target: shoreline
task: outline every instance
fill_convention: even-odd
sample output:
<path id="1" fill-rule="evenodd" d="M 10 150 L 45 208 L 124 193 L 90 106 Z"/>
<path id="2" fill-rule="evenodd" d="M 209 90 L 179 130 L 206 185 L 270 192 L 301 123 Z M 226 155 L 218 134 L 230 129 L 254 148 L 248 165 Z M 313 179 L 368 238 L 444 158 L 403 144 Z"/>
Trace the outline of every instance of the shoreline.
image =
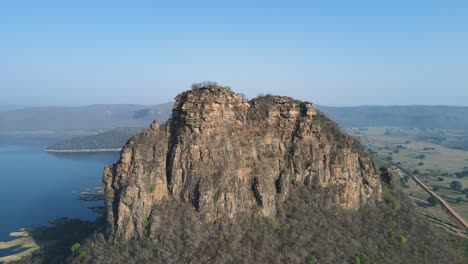
<path id="1" fill-rule="evenodd" d="M 63 153 L 69 153 L 86 152 L 118 152 L 122 150 L 122 148 L 119 148 L 115 149 L 79 149 L 63 150 L 46 149 L 45 152 Z"/>

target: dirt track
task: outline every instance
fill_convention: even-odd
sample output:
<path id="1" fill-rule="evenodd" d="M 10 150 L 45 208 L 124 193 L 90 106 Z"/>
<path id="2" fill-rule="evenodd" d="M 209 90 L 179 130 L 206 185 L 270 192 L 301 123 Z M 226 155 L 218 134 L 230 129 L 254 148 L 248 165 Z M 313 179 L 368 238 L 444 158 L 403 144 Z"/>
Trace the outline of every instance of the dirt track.
<path id="1" fill-rule="evenodd" d="M 468 224 L 461 215 L 457 212 L 444 200 L 437 194 L 434 192 L 417 177 L 413 175 L 412 177 L 418 185 L 420 185 L 425 191 L 434 196 L 440 201 L 442 207 L 450 214 L 462 225 L 467 229 L 468 229 Z"/>
<path id="2" fill-rule="evenodd" d="M 435 196 L 440 202 L 441 206 L 452 216 L 466 229 L 468 230 L 468 224 L 466 220 L 454 209 L 444 200 L 437 194 L 430 189 L 427 185 L 416 176 L 410 173 L 404 168 L 392 162 L 390 162 L 379 157 L 378 156 L 379 159 L 396 167 L 405 174 L 409 176 L 424 190 L 431 195 Z"/>

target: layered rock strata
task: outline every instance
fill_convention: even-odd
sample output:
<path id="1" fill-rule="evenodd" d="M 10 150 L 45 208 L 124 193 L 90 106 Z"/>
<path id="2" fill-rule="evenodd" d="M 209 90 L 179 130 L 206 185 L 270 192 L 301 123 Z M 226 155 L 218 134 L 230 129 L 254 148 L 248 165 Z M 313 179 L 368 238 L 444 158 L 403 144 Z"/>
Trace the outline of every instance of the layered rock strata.
<path id="1" fill-rule="evenodd" d="M 367 203 L 371 203 L 381 199 L 381 186 L 377 169 L 369 155 L 355 139 L 345 134 L 330 120 L 315 109 L 312 103 L 296 101 L 289 97 L 275 96 L 264 96 L 248 101 L 241 96 L 225 88 L 216 86 L 193 89 L 177 96 L 173 109 L 172 117 L 164 124 L 153 123 L 150 129 L 132 138 L 123 148 L 120 161 L 105 168 L 103 178 L 106 196 L 108 231 L 110 238 L 121 241 L 145 236 L 151 221 L 150 216 L 163 212 L 154 211 L 155 206 L 170 200 L 175 200 L 191 204 L 205 222 L 210 223 L 230 224 L 238 223 L 252 216 L 275 216 L 277 203 L 287 199 L 290 188 L 303 187 L 314 191 L 325 188 L 335 189 L 333 203 L 345 209 L 354 210 Z"/>

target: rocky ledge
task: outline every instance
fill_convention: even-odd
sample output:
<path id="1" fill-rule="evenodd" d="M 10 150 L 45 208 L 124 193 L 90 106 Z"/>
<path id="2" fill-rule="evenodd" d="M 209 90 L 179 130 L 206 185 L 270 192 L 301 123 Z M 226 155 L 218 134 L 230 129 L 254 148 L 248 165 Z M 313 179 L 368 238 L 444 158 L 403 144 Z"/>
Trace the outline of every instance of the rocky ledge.
<path id="1" fill-rule="evenodd" d="M 105 168 L 103 178 L 106 198 L 108 233 L 110 240 L 124 241 L 155 234 L 158 224 L 158 206 L 171 200 L 190 204 L 199 214 L 202 220 L 208 223 L 235 224 L 250 218 L 275 215 L 277 204 L 285 201 L 291 188 L 308 188 L 311 192 L 330 191 L 330 203 L 347 210 L 355 210 L 367 203 L 380 201 L 382 189 L 379 179 L 379 173 L 370 156 L 357 140 L 343 133 L 336 124 L 317 111 L 312 103 L 302 102 L 284 96 L 264 96 L 247 101 L 243 96 L 223 87 L 213 85 L 194 89 L 177 95 L 171 118 L 164 124 L 153 123 L 149 129 L 129 140 L 122 150 L 120 160 L 115 164 Z"/>

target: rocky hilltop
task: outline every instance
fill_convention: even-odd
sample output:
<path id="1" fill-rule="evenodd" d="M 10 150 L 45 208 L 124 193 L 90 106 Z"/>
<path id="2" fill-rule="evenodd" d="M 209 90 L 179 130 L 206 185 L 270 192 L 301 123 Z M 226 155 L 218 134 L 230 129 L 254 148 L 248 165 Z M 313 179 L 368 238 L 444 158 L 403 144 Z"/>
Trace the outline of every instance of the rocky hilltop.
<path id="1" fill-rule="evenodd" d="M 292 188 L 302 187 L 314 192 L 327 191 L 330 204 L 349 210 L 355 210 L 366 204 L 381 200 L 382 190 L 377 169 L 368 154 L 356 140 L 340 131 L 336 124 L 315 109 L 312 103 L 298 101 L 288 97 L 276 96 L 264 96 L 249 101 L 227 88 L 212 85 L 190 90 L 177 96 L 173 108 L 171 118 L 164 124 L 153 123 L 151 128 L 129 140 L 122 150 L 120 161 L 105 168 L 103 180 L 105 184 L 108 231 L 111 240 L 123 241 L 155 234 L 159 226 L 159 217 L 163 212 L 158 211 L 158 206 L 169 201 L 179 201 L 190 205 L 206 223 L 228 224 L 239 223 L 252 217 L 275 216 L 278 204 L 286 200 Z"/>

